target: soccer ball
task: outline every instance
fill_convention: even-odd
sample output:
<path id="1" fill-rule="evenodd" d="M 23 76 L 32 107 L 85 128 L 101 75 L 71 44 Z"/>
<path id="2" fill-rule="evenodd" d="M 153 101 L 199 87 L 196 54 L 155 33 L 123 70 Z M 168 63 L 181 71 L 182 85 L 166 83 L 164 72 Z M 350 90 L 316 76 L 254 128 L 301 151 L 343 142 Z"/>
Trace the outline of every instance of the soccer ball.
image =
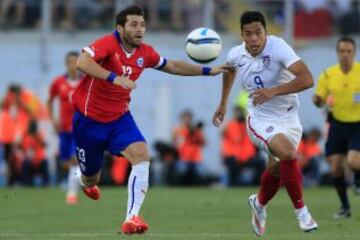
<path id="1" fill-rule="evenodd" d="M 219 35 L 213 30 L 209 28 L 197 28 L 189 33 L 186 39 L 185 46 L 186 52 L 189 57 L 193 60 L 200 63 L 206 63 L 210 62 L 214 60 L 218 57 L 220 53 L 222 48 L 221 39 Z"/>

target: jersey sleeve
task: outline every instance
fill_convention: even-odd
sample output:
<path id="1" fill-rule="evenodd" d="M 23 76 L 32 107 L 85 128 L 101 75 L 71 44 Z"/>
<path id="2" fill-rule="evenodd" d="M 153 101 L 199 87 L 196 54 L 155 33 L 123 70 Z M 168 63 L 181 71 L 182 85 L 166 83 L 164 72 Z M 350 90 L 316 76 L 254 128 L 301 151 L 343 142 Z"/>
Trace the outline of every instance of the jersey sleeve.
<path id="1" fill-rule="evenodd" d="M 327 79 L 327 74 L 325 70 L 320 76 L 318 82 L 318 84 L 315 90 L 315 94 L 319 96 L 323 99 L 325 100 L 329 94 Z"/>
<path id="2" fill-rule="evenodd" d="M 231 65 L 235 65 L 236 61 L 236 59 L 235 48 L 234 48 L 230 49 L 230 50 L 227 55 L 226 62 L 227 64 Z"/>
<path id="3" fill-rule="evenodd" d="M 238 47 L 233 47 L 228 53 L 226 59 L 226 64 L 231 65 L 236 68 L 234 69 L 237 71 L 239 69 L 239 65 L 237 63 L 237 59 L 239 55 L 238 51 Z"/>
<path id="4" fill-rule="evenodd" d="M 279 39 L 276 49 L 277 56 L 280 62 L 287 68 L 288 68 L 294 63 L 300 60 L 301 59 L 295 52 L 283 39 Z"/>
<path id="5" fill-rule="evenodd" d="M 58 85 L 56 80 L 51 84 L 49 92 L 49 97 L 51 100 L 55 98 L 58 94 Z"/>
<path id="6" fill-rule="evenodd" d="M 145 68 L 151 68 L 160 69 L 164 67 L 166 65 L 167 61 L 166 59 L 159 55 L 157 51 L 152 47 L 151 46 L 147 46 L 146 53 Z"/>
<path id="7" fill-rule="evenodd" d="M 101 60 L 105 58 L 110 54 L 112 53 L 113 49 L 113 42 L 112 36 L 105 36 L 97 40 L 88 46 L 83 48 L 83 51 L 88 52 L 95 61 L 97 61 Z"/>

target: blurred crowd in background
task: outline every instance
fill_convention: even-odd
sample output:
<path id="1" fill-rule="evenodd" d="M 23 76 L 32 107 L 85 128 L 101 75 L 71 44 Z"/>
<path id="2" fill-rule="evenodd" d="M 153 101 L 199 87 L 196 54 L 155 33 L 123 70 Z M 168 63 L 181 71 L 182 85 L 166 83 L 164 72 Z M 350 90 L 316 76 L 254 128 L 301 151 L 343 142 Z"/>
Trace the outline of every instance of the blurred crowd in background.
<path id="1" fill-rule="evenodd" d="M 242 10 L 255 9 L 264 12 L 268 20 L 268 28 L 271 33 L 283 33 L 285 26 L 285 3 L 291 1 L 254 0 L 77 0 L 0 0 L 0 34 L 9 31 L 39 30 L 41 26 L 42 6 L 43 1 L 51 1 L 50 16 L 52 30 L 73 33 L 86 30 L 111 30 L 114 26 L 114 13 L 123 7 L 124 3 L 135 3 L 143 7 L 146 13 L 147 30 L 153 32 L 184 32 L 203 25 L 209 12 L 209 5 L 211 1 L 213 26 L 216 31 L 239 33 L 239 23 L 233 19 L 238 19 Z M 208 137 L 203 129 L 213 127 L 203 124 L 208 119 L 198 119 L 194 109 L 186 109 L 178 115 L 178 123 L 169 134 L 171 141 L 156 141 L 152 147 L 153 157 L 151 173 L 151 184 L 166 185 L 214 185 L 227 186 L 254 185 L 259 183 L 260 175 L 266 164 L 266 154 L 255 147 L 250 141 L 246 133 L 246 113 L 245 109 L 247 97 L 246 93 L 241 93 L 233 105 L 232 115 L 220 131 L 220 155 L 216 158 L 222 163 L 223 171 L 216 175 L 210 174 L 203 169 L 204 156 L 202 151 L 207 147 Z M 37 95 L 20 84 L 12 83 L 0 100 L 0 186 L 8 185 L 45 186 L 64 183 L 66 174 L 59 165 L 58 152 L 49 153 L 49 127 L 42 127 L 50 122 L 45 104 Z M 293 36 L 300 39 L 305 38 L 317 39 L 331 36 L 335 34 L 353 34 L 360 33 L 360 0 L 294 0 L 293 25 Z M 304 175 L 304 184 L 310 186 L 329 183 L 329 169 L 323 151 L 323 143 L 326 130 L 313 128 L 304 133 L 298 152 Z M 105 153 L 104 159 L 102 184 L 125 184 L 130 167 L 126 159 Z"/>
<path id="2" fill-rule="evenodd" d="M 151 175 L 151 183 L 157 185 L 172 185 L 183 186 L 206 185 L 234 186 L 259 184 L 261 174 L 265 168 L 267 159 L 265 152 L 259 151 L 251 142 L 246 132 L 246 115 L 247 93 L 241 91 L 234 105 L 230 119 L 226 122 L 220 132 L 221 144 L 221 152 L 219 159 L 222 163 L 225 171 L 219 175 L 210 175 L 203 170 L 202 163 L 204 159 L 203 150 L 206 145 L 207 137 L 204 132 L 205 125 L 202 120 L 196 118 L 195 114 L 191 109 L 187 109 L 179 114 L 178 124 L 173 127 L 172 138 L 171 142 L 159 141 L 155 142 L 153 146 L 154 153 Z M 20 84 L 13 84 L 8 87 L 6 95 L 1 98 L 0 123 L 0 160 L 2 184 L 9 186 L 47 186 L 51 184 L 61 184 L 66 178 L 66 174 L 60 166 L 58 149 L 53 156 L 48 156 L 46 135 L 50 135 L 40 126 L 49 121 L 47 110 L 44 103 L 39 100 L 30 90 L 24 89 Z M 309 132 L 305 132 L 298 151 L 300 162 L 304 175 L 304 184 L 310 186 L 328 183 L 328 170 L 320 142 L 322 135 L 322 130 L 312 128 Z M 126 184 L 126 180 L 130 170 L 130 165 L 124 157 L 111 156 L 107 151 L 104 155 L 104 159 L 102 184 L 109 185 L 121 185 Z M 49 167 L 49 159 L 55 160 L 56 166 L 55 171 L 51 171 Z"/>
<path id="3" fill-rule="evenodd" d="M 234 31 L 238 25 L 233 20 L 238 18 L 240 9 L 258 9 L 266 14 L 271 28 L 281 30 L 285 25 L 284 6 L 286 1 L 278 0 L 187 0 L 180 1 L 174 0 L 46 0 L 51 2 L 51 20 L 53 29 L 73 32 L 78 30 L 101 29 L 110 29 L 114 26 L 113 19 L 114 13 L 126 3 L 136 3 L 145 10 L 148 30 L 153 31 L 187 31 L 204 24 L 204 19 L 209 13 L 208 5 L 211 1 L 213 11 L 211 18 L 214 23 L 213 28 L 218 31 Z M 294 35 L 299 38 L 316 37 L 327 37 L 334 33 L 348 34 L 360 32 L 360 19 L 359 14 L 360 4 L 359 0 L 294 0 Z M 1 30 L 24 29 L 32 29 L 40 27 L 42 1 L 34 0 L 1 0 L 0 5 L 0 26 Z"/>

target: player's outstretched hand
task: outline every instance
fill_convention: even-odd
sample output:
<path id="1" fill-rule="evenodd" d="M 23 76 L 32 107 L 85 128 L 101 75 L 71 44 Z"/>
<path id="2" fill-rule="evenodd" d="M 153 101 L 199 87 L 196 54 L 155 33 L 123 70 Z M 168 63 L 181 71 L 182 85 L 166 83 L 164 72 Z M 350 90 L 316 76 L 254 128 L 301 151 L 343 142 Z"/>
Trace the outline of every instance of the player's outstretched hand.
<path id="1" fill-rule="evenodd" d="M 274 91 L 270 88 L 261 88 L 263 89 L 259 89 L 250 94 L 249 97 L 252 98 L 253 104 L 255 106 L 260 105 L 265 102 L 273 98 L 275 95 Z"/>
<path id="2" fill-rule="evenodd" d="M 136 88 L 136 83 L 134 81 L 130 80 L 128 76 L 127 77 L 117 76 L 114 80 L 114 84 L 122 87 L 126 89 L 131 89 L 131 90 Z"/>
<path id="3" fill-rule="evenodd" d="M 217 75 L 221 73 L 227 73 L 231 71 L 235 71 L 234 66 L 225 64 L 226 65 L 222 65 L 215 67 L 214 66 L 210 72 L 210 75 L 215 76 L 213 75 Z"/>
<path id="4" fill-rule="evenodd" d="M 226 106 L 224 105 L 219 105 L 217 109 L 213 115 L 212 123 L 217 127 L 219 127 L 220 126 L 224 119 L 224 117 L 226 113 Z"/>

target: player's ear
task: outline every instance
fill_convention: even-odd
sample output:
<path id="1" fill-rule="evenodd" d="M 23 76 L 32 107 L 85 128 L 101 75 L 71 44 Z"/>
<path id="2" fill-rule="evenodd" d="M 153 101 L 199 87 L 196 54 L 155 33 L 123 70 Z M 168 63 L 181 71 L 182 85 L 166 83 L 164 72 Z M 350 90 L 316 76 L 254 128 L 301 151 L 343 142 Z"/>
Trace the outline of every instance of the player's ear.
<path id="1" fill-rule="evenodd" d="M 123 31 L 123 27 L 119 24 L 116 25 L 116 30 L 120 33 L 124 32 Z"/>

